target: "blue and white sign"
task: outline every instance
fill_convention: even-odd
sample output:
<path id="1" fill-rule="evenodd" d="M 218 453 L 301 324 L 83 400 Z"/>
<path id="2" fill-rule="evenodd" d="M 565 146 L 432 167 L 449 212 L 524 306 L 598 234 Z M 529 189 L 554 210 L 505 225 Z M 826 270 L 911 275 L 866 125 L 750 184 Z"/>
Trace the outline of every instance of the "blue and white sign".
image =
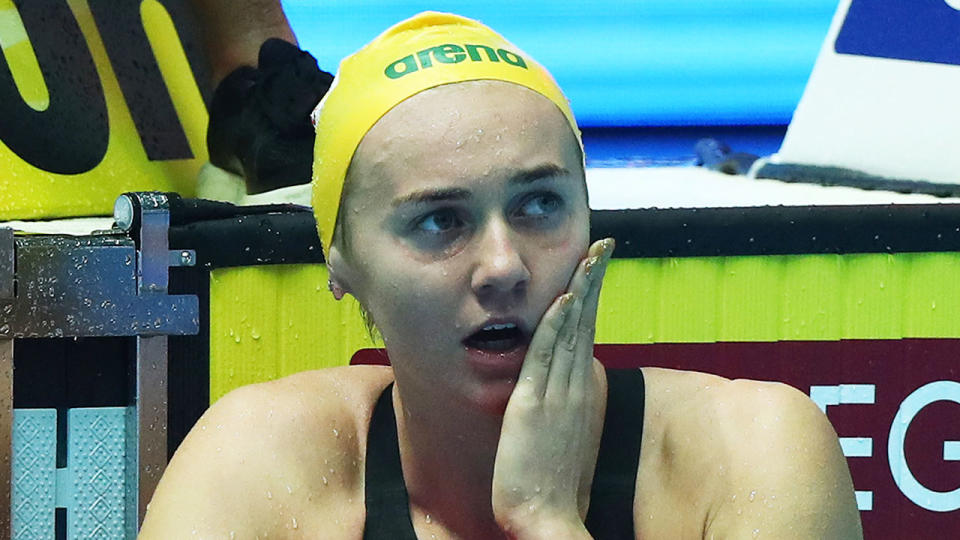
<path id="1" fill-rule="evenodd" d="M 837 53 L 935 63 L 960 65 L 960 0 L 922 0 L 900 1 L 878 0 L 852 0 L 848 13 L 834 45 Z"/>
<path id="2" fill-rule="evenodd" d="M 960 121 L 960 0 L 838 0 L 837 11 L 801 100 L 796 109 L 779 152 L 770 159 L 774 162 L 840 167 L 894 179 L 960 184 L 960 152 L 956 151 L 957 127 Z"/>

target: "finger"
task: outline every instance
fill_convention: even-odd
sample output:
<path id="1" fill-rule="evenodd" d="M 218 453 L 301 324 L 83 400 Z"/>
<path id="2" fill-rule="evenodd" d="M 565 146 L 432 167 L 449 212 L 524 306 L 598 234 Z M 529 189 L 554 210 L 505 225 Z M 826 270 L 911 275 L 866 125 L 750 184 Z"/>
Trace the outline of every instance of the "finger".
<path id="1" fill-rule="evenodd" d="M 569 291 L 573 298 L 571 307 L 566 319 L 559 332 L 554 349 L 554 356 L 550 369 L 545 395 L 561 397 L 566 396 L 572 367 L 575 362 L 574 356 L 577 346 L 577 329 L 584 298 L 589 289 L 590 283 L 589 274 L 599 261 L 598 257 L 594 256 L 582 261 L 578 266 L 571 281 Z"/>
<path id="2" fill-rule="evenodd" d="M 577 343 L 576 352 L 577 364 L 572 368 L 570 381 L 571 389 L 582 389 L 587 377 L 592 377 L 593 351 L 599 298 L 605 273 L 615 245 L 613 238 L 606 238 L 602 242 L 600 259 L 589 274 L 589 287 L 584 297 L 579 319 L 577 323 Z"/>
<path id="3" fill-rule="evenodd" d="M 572 303 L 572 294 L 567 293 L 557 298 L 548 308 L 541 319 L 533 335 L 521 368 L 517 387 L 526 389 L 535 396 L 543 397 L 554 356 L 554 349 L 559 332 L 568 316 Z"/>
<path id="4" fill-rule="evenodd" d="M 615 244 L 614 238 L 607 238 L 599 242 L 601 246 L 599 261 L 592 269 L 589 276 L 589 287 L 584 297 L 578 328 L 579 332 L 578 343 L 580 356 L 592 360 L 597 315 L 599 299 L 603 281 Z M 591 362 L 587 361 L 583 367 L 589 367 Z"/>
<path id="5" fill-rule="evenodd" d="M 598 261 L 591 269 L 588 276 L 589 278 L 588 287 L 584 294 L 584 305 L 579 324 L 581 335 L 589 339 L 580 339 L 581 346 L 592 347 L 599 296 L 604 276 L 615 245 L 613 238 L 607 238 L 599 242 L 600 250 Z"/>
<path id="6" fill-rule="evenodd" d="M 592 243 L 588 249 L 586 256 L 580 262 L 581 265 L 587 260 L 593 257 L 600 257 L 603 253 L 603 240 L 599 240 Z M 571 277 L 567 285 L 567 290 L 571 292 L 577 275 L 576 270 Z"/>

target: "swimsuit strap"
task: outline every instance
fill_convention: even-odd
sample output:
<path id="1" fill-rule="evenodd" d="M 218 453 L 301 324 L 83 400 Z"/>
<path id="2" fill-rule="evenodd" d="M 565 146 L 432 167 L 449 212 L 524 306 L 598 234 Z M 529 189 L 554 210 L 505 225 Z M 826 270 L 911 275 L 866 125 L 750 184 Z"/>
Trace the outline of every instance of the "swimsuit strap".
<path id="1" fill-rule="evenodd" d="M 365 500 L 366 514 L 364 536 L 365 540 L 380 539 L 417 540 L 409 512 L 409 500 L 403 479 L 392 394 L 392 382 L 383 391 L 376 404 L 371 418 L 368 435 L 365 470 Z"/>
<path id="2" fill-rule="evenodd" d="M 636 478 L 640 454 L 644 414 L 645 390 L 643 375 L 641 369 L 617 370 L 607 369 L 607 404 L 603 430 L 591 492 L 590 505 L 585 523 L 588 530 L 594 538 L 626 539 L 635 537 L 633 512 Z"/>
<path id="3" fill-rule="evenodd" d="M 606 372 L 608 384 L 607 408 L 591 493 L 591 502 L 586 521 L 587 530 L 597 539 L 634 539 L 633 506 L 644 414 L 644 378 L 641 370 L 607 370 Z M 364 540 L 384 539 L 417 540 L 409 513 L 409 501 L 402 475 L 395 415 L 392 402 L 392 382 L 384 390 L 377 402 L 370 423 L 366 456 L 365 491 L 366 520 L 364 532 Z"/>

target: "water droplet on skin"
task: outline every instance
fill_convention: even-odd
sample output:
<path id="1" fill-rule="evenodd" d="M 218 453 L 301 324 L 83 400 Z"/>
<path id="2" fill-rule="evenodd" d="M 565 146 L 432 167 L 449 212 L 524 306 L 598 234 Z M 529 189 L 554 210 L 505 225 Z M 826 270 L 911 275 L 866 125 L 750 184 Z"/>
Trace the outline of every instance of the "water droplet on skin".
<path id="1" fill-rule="evenodd" d="M 431 518 L 430 514 L 426 514 L 425 518 L 425 522 L 428 524 L 432 523 L 432 516 Z"/>
<path id="2" fill-rule="evenodd" d="M 290 485 L 286 485 L 286 489 L 288 493 L 288 494 L 292 494 L 293 491 L 291 486 Z"/>
<path id="3" fill-rule="evenodd" d="M 756 490 L 752 490 L 749 495 L 748 498 L 749 501 L 752 502 L 755 500 L 756 494 Z"/>
<path id="4" fill-rule="evenodd" d="M 273 496 L 272 497 L 272 492 L 268 490 L 267 492 L 266 490 L 266 496 L 268 500 L 272 500 Z"/>
<path id="5" fill-rule="evenodd" d="M 752 534 L 753 538 L 755 538 L 759 537 L 760 533 L 760 530 L 758 529 L 754 529 Z"/>
<path id="6" fill-rule="evenodd" d="M 332 431 L 333 435 L 337 438 L 339 438 L 339 431 L 335 428 L 333 428 Z"/>
<path id="7" fill-rule="evenodd" d="M 321 479 L 322 479 L 322 483 L 326 486 L 328 485 L 328 480 L 326 476 L 322 476 Z"/>
<path id="8" fill-rule="evenodd" d="M 292 519 L 292 527 L 293 529 L 297 529 L 298 528 L 298 524 L 296 519 L 294 516 Z"/>

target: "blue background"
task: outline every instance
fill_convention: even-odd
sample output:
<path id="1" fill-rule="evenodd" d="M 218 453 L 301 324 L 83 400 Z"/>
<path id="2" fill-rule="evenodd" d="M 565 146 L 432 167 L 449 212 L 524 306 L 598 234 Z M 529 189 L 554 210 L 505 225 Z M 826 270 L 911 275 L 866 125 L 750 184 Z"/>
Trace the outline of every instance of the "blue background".
<path id="1" fill-rule="evenodd" d="M 483 21 L 547 67 L 564 90 L 585 133 L 588 155 L 595 159 L 640 157 L 655 160 L 691 157 L 695 139 L 720 132 L 735 149 L 766 155 L 777 150 L 785 128 L 799 100 L 837 5 L 838 0 L 657 0 L 575 2 L 571 1 L 407 1 L 287 0 L 282 3 L 302 46 L 317 58 L 321 68 L 335 73 L 338 62 L 393 24 L 423 10 L 450 11 Z"/>

